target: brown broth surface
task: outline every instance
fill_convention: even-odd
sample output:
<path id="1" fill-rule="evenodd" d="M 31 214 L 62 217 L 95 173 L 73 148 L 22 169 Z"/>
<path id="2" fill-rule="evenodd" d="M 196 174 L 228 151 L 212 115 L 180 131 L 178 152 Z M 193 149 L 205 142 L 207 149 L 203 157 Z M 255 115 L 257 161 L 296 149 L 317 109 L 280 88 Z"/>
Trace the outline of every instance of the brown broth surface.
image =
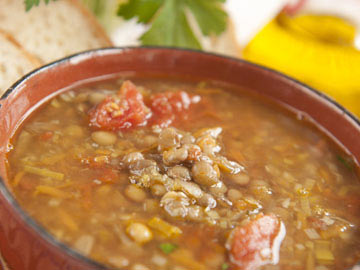
<path id="1" fill-rule="evenodd" d="M 221 170 L 220 178 L 225 187 L 220 198 L 212 188 L 199 185 L 203 191 L 213 195 L 217 201 L 217 206 L 213 208 L 194 203 L 195 198 L 190 198 L 191 211 L 199 210 L 202 215 L 172 216 L 162 206 L 164 187 L 144 186 L 136 173 L 123 166 L 124 158 L 128 153 L 139 152 L 147 159 L 155 161 L 161 173 L 166 174 L 171 167 L 179 164 L 193 172 L 189 162 L 176 162 L 164 165 L 159 147 L 159 134 L 154 127 L 140 127 L 125 131 L 106 131 L 112 134 L 109 145 L 101 145 L 94 140 L 95 128 L 89 127 L 88 112 L 99 101 L 99 96 L 113 94 L 120 88 L 122 80 L 94 84 L 63 93 L 51 100 L 36 111 L 23 124 L 12 141 L 14 148 L 9 154 L 9 184 L 16 198 L 27 213 L 49 231 L 53 236 L 81 253 L 110 267 L 134 270 L 173 270 L 202 269 L 215 270 L 238 269 L 232 265 L 225 245 L 230 233 L 236 226 L 244 226 L 259 213 L 276 215 L 285 225 L 286 235 L 281 245 L 279 262 L 275 265 L 265 265 L 259 268 L 269 270 L 345 270 L 360 260 L 360 183 L 352 161 L 316 130 L 276 108 L 244 93 L 235 94 L 229 89 L 208 83 L 186 83 L 169 80 L 131 78 L 144 96 L 157 92 L 184 90 L 190 94 L 200 96 L 201 102 L 192 105 L 186 118 L 174 122 L 172 126 L 181 131 L 193 135 L 200 130 L 219 127 L 223 130 L 215 141 L 221 149 L 217 154 L 237 163 L 243 168 L 237 181 Z M 140 229 L 133 224 L 142 224 L 151 234 L 143 235 L 143 240 L 135 240 L 130 231 Z M 171 226 L 163 231 L 153 224 L 155 218 Z"/>

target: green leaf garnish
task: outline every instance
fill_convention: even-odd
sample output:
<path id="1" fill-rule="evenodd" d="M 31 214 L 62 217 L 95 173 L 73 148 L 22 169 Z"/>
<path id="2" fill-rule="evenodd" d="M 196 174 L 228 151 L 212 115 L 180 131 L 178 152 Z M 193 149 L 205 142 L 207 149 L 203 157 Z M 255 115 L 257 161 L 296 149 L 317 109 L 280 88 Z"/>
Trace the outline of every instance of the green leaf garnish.
<path id="1" fill-rule="evenodd" d="M 191 29 L 185 16 L 182 4 L 179 0 L 167 0 L 159 13 L 153 22 L 151 28 L 140 39 L 144 45 L 155 45 L 172 46 L 187 47 L 197 49 L 201 49 L 200 43 L 199 43 Z"/>
<path id="2" fill-rule="evenodd" d="M 342 155 L 336 155 L 336 157 L 347 169 L 352 170 L 354 169 L 354 165 L 352 160 L 350 158 L 341 156 Z"/>
<path id="3" fill-rule="evenodd" d="M 26 11 L 28 11 L 34 6 L 38 6 L 40 4 L 40 0 L 24 0 L 25 8 Z M 48 4 L 50 1 L 51 0 L 44 0 L 45 4 Z M 57 0 L 53 0 L 51 1 L 56 1 Z"/>
<path id="4" fill-rule="evenodd" d="M 230 266 L 228 263 L 223 263 L 221 267 L 221 270 L 228 270 Z"/>
<path id="5" fill-rule="evenodd" d="M 159 247 L 162 251 L 163 252 L 166 254 L 170 254 L 171 253 L 176 249 L 178 248 L 178 246 L 174 244 L 170 243 L 163 243 L 159 245 Z"/>
<path id="6" fill-rule="evenodd" d="M 226 25 L 227 15 L 220 5 L 226 0 L 129 0 L 127 3 L 120 5 L 117 14 L 126 19 L 137 18 L 138 22 L 145 23 L 151 23 L 151 27 L 140 39 L 143 45 L 151 45 L 174 46 L 201 49 L 201 45 L 192 30 L 189 24 L 188 17 L 185 12 L 187 10 L 192 13 L 201 31 L 205 36 L 214 35 L 218 35 L 226 29 Z"/>
<path id="7" fill-rule="evenodd" d="M 186 0 L 187 4 L 191 11 L 195 17 L 200 28 L 202 32 L 206 37 L 213 34 L 218 35 L 225 31 L 226 27 L 226 22 L 227 16 L 226 12 L 222 10 L 216 2 L 223 2 L 225 1 L 213 0 Z"/>
<path id="8" fill-rule="evenodd" d="M 138 22 L 143 23 L 149 23 L 150 19 L 154 16 L 156 12 L 164 2 L 166 0 L 131 0 L 124 4 L 120 5 L 117 14 L 125 19 L 129 20 L 130 19 L 137 16 Z"/>

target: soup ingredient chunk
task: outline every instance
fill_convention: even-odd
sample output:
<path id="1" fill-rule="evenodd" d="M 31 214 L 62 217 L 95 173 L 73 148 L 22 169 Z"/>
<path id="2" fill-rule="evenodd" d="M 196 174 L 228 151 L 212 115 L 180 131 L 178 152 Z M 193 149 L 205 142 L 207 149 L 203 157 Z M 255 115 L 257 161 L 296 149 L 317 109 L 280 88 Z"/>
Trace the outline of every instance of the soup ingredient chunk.
<path id="1" fill-rule="evenodd" d="M 191 104 L 197 102 L 197 97 L 191 98 L 189 94 L 184 91 L 177 92 L 171 92 L 159 93 L 152 96 L 150 106 L 153 112 L 155 113 L 156 117 L 153 122 L 163 127 L 169 126 L 175 119 L 177 117 L 185 117 L 185 113 L 189 108 Z"/>
<path id="2" fill-rule="evenodd" d="M 103 146 L 112 145 L 116 142 L 117 138 L 115 134 L 111 132 L 103 131 L 95 131 L 97 132 L 93 132 L 91 136 L 94 142 L 98 144 Z"/>
<path id="3" fill-rule="evenodd" d="M 151 231 L 147 226 L 143 224 L 138 222 L 134 222 L 129 225 L 128 226 L 126 229 L 127 234 L 135 241 L 138 243 L 143 244 L 150 241 L 153 237 L 153 235 Z"/>
<path id="4" fill-rule="evenodd" d="M 235 228 L 228 240 L 227 247 L 230 251 L 230 258 L 233 264 L 240 270 L 255 270 L 262 266 L 270 263 L 274 264 L 278 263 L 280 245 L 285 236 L 285 228 L 281 221 L 276 216 L 259 214 L 255 220 L 249 222 L 247 225 Z"/>
<path id="5" fill-rule="evenodd" d="M 146 125 L 147 121 L 151 116 L 151 110 L 144 104 L 143 97 L 134 84 L 129 81 L 125 81 L 122 85 L 119 92 L 114 96 L 108 96 L 90 112 L 90 125 L 100 129 L 113 130 L 128 129 L 132 127 L 142 126 Z"/>
<path id="6" fill-rule="evenodd" d="M 90 126 L 101 129 L 108 130 L 118 130 L 144 126 L 151 122 L 152 125 L 158 125 L 162 127 L 166 127 L 173 123 L 177 118 L 186 119 L 186 113 L 189 109 L 191 104 L 199 102 L 200 96 L 191 96 L 184 91 L 172 92 L 171 91 L 162 93 L 154 94 L 149 97 L 147 102 L 144 101 L 144 97 L 132 82 L 127 80 L 122 85 L 119 91 L 116 95 L 107 95 L 103 101 L 95 106 L 89 113 L 90 121 Z M 93 103 L 91 97 L 89 102 Z"/>
<path id="7" fill-rule="evenodd" d="M 219 181 L 217 172 L 215 170 L 211 164 L 207 162 L 203 161 L 198 161 L 200 162 L 196 162 L 192 168 L 192 172 L 194 179 L 194 181 L 202 185 L 209 186 L 216 184 Z"/>
<path id="8" fill-rule="evenodd" d="M 240 222 L 237 217 L 242 210 L 232 208 L 233 204 L 226 194 L 228 188 L 224 182 L 225 178 L 230 180 L 229 175 L 246 174 L 245 167 L 220 155 L 221 147 L 220 137 L 222 131 L 220 127 L 202 129 L 192 133 L 171 127 L 160 128 L 159 135 L 160 140 L 158 146 L 143 150 L 142 153 L 132 152 L 124 156 L 122 165 L 130 174 L 129 181 L 134 184 L 131 189 L 143 192 L 140 188 L 149 189 L 153 195 L 160 198 L 160 205 L 171 218 L 178 220 L 188 220 L 219 225 L 225 228 L 231 228 Z M 126 188 L 125 192 L 126 196 L 134 201 L 141 202 L 142 200 L 134 200 Z M 216 146 L 217 151 L 202 151 Z M 196 148 L 196 155 L 190 153 Z M 238 185 L 235 180 L 232 184 Z M 237 200 L 241 200 L 241 194 Z"/>
<path id="9" fill-rule="evenodd" d="M 177 227 L 172 225 L 169 223 L 158 217 L 155 217 L 150 220 L 149 220 L 148 224 L 152 229 L 156 230 L 161 233 L 164 237 L 169 238 L 173 238 L 178 236 L 182 234 L 183 233 L 180 228 Z"/>

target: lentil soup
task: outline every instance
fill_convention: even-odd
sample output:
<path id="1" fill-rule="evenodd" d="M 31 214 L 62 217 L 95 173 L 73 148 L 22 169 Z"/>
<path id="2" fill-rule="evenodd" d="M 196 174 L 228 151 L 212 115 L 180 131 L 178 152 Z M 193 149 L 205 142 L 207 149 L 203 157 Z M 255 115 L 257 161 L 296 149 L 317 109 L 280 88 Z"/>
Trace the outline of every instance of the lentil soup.
<path id="1" fill-rule="evenodd" d="M 13 149 L 9 154 L 9 185 L 22 207 L 55 237 L 79 252 L 111 268 L 137 270 L 224 270 L 228 269 L 249 270 L 263 269 L 270 270 L 296 269 L 315 270 L 343 270 L 355 264 L 360 258 L 360 184 L 352 160 L 314 129 L 265 102 L 216 83 L 186 83 L 173 80 L 131 78 L 131 81 L 120 79 L 77 88 L 59 95 L 44 104 L 25 121 L 12 140 Z"/>

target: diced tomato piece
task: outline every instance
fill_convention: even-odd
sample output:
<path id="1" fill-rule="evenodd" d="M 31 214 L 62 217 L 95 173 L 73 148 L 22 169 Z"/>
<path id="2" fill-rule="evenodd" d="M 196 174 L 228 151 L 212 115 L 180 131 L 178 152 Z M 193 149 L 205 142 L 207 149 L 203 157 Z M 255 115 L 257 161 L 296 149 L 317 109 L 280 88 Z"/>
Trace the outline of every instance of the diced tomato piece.
<path id="1" fill-rule="evenodd" d="M 51 131 L 47 131 L 43 133 L 38 137 L 43 141 L 46 141 L 52 138 L 54 133 Z"/>
<path id="2" fill-rule="evenodd" d="M 325 222 L 318 217 L 315 217 L 311 216 L 307 218 L 307 221 L 310 223 L 313 228 L 322 230 L 326 230 L 328 226 Z"/>
<path id="3" fill-rule="evenodd" d="M 89 113 L 90 119 L 90 125 L 105 130 L 113 130 L 128 129 L 134 127 L 147 125 L 146 124 L 151 115 L 151 111 L 145 105 L 143 101 L 143 97 L 134 84 L 129 81 L 125 81 L 122 85 L 118 95 L 114 97 L 109 96 Z"/>
<path id="4" fill-rule="evenodd" d="M 151 96 L 150 101 L 150 107 L 153 112 L 152 120 L 153 124 L 157 124 L 163 127 L 169 126 L 177 117 L 184 118 L 186 114 L 186 112 L 190 107 L 193 102 L 191 97 L 187 93 L 183 91 L 179 91 L 177 92 L 169 92 L 159 93 Z"/>
<path id="5" fill-rule="evenodd" d="M 98 178 L 97 179 L 104 183 L 115 183 L 118 178 L 118 176 L 116 172 L 111 168 L 103 168 L 100 172 L 100 174 Z"/>
<path id="6" fill-rule="evenodd" d="M 234 269 L 245 270 L 255 270 L 262 266 L 270 263 L 274 264 L 278 262 L 278 260 L 280 245 L 285 235 L 285 228 L 282 222 L 274 215 L 267 215 L 259 214 L 256 219 L 244 226 L 235 228 L 230 237 L 227 247 L 230 251 L 230 257 L 232 264 L 233 262 Z"/>

